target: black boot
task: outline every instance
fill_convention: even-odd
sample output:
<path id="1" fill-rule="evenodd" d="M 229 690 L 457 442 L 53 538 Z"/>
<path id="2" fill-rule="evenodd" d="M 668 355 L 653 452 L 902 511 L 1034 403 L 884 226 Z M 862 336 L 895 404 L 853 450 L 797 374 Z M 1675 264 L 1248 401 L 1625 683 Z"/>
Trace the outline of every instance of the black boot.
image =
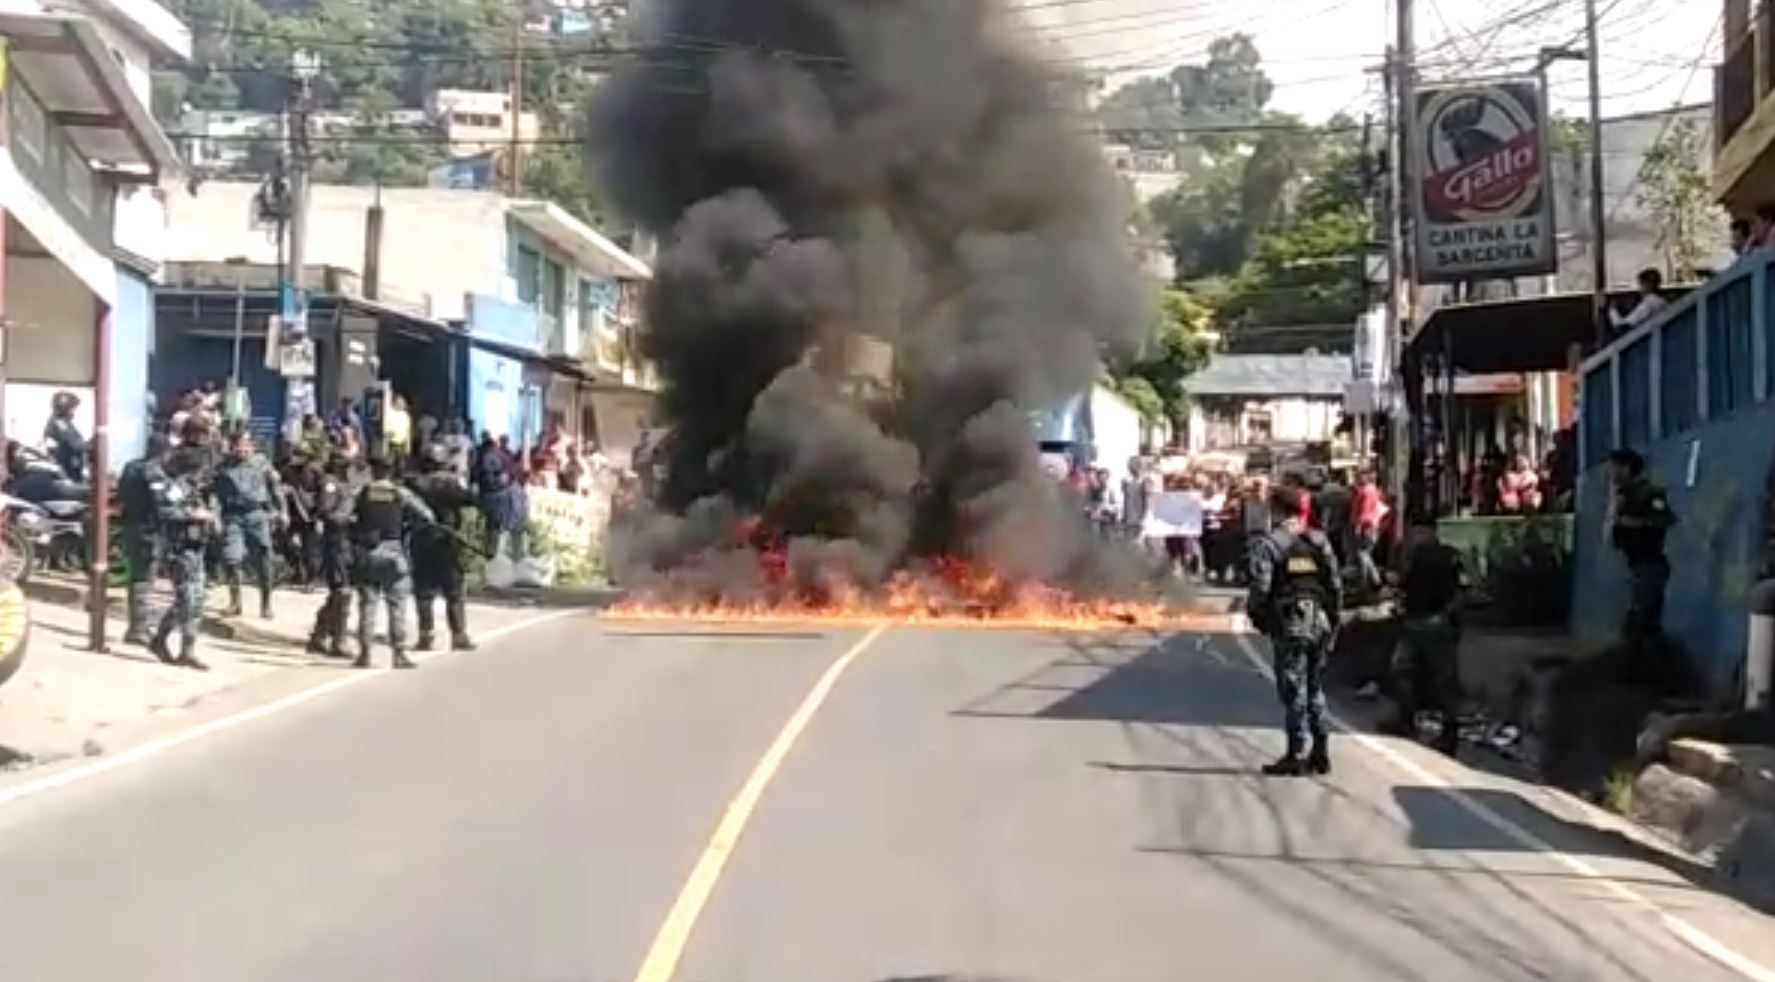
<path id="1" fill-rule="evenodd" d="M 416 606 L 417 615 L 418 639 L 414 650 L 423 651 L 432 651 L 435 645 L 435 614 L 431 597 L 419 600 Z"/>
<path id="2" fill-rule="evenodd" d="M 237 574 L 231 574 L 227 586 L 229 597 L 229 603 L 222 615 L 228 617 L 240 617 L 243 613 L 241 588 Z"/>
<path id="3" fill-rule="evenodd" d="M 209 671 L 209 666 L 195 655 L 195 642 L 188 642 L 184 645 L 176 663 L 185 668 L 205 672 Z"/>
<path id="4" fill-rule="evenodd" d="M 392 663 L 392 668 L 399 670 L 415 669 L 418 665 L 409 659 L 403 650 L 397 648 L 393 650 Z"/>
<path id="5" fill-rule="evenodd" d="M 274 618 L 274 611 L 270 591 L 261 592 L 260 610 L 259 615 L 261 619 L 270 620 Z"/>
<path id="6" fill-rule="evenodd" d="M 368 645 L 363 645 L 355 659 L 352 662 L 352 667 L 358 669 L 367 669 L 371 668 L 371 652 Z"/>
<path id="7" fill-rule="evenodd" d="M 476 650 L 476 645 L 466 631 L 452 634 L 451 643 L 451 647 L 453 651 L 472 651 Z"/>
<path id="8" fill-rule="evenodd" d="M 1262 773 L 1269 776 L 1301 776 L 1308 772 L 1307 761 L 1302 755 L 1300 745 L 1291 739 L 1285 754 L 1273 762 L 1263 766 Z"/>
<path id="9" fill-rule="evenodd" d="M 1329 739 L 1327 734 L 1318 734 L 1315 740 L 1314 748 L 1307 760 L 1308 770 L 1314 775 L 1328 775 L 1332 769 L 1331 760 L 1329 756 Z"/>
<path id="10" fill-rule="evenodd" d="M 149 640 L 148 647 L 151 653 L 161 662 L 168 665 L 177 664 L 178 659 L 172 652 L 168 645 L 168 636 L 164 633 L 159 633 Z"/>

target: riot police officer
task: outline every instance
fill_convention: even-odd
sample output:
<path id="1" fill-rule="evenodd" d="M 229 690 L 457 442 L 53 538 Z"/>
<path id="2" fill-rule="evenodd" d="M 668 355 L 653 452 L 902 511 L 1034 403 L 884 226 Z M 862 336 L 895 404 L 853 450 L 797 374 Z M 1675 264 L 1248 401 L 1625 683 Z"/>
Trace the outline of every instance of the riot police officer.
<path id="1" fill-rule="evenodd" d="M 340 454 L 328 458 L 316 495 L 315 516 L 319 524 L 319 546 L 320 568 L 327 590 L 327 597 L 317 613 L 307 646 L 308 652 L 345 658 L 344 643 L 348 624 L 353 561 L 350 534 L 357 488 L 354 482 L 349 459 Z"/>
<path id="2" fill-rule="evenodd" d="M 1322 675 L 1342 609 L 1343 594 L 1336 553 L 1323 533 L 1308 528 L 1303 513 L 1302 490 L 1283 486 L 1273 494 L 1273 511 L 1283 518 L 1273 532 L 1254 543 L 1249 559 L 1248 616 L 1271 641 L 1278 694 L 1283 705 L 1287 747 L 1282 757 L 1262 769 L 1266 774 L 1280 776 L 1330 773 Z"/>
<path id="3" fill-rule="evenodd" d="M 1626 646 L 1631 673 L 1640 677 L 1652 677 L 1661 673 L 1662 621 L 1666 588 L 1672 572 L 1666 551 L 1667 534 L 1677 521 L 1665 491 L 1646 476 L 1644 459 L 1634 450 L 1622 448 L 1609 454 L 1608 469 L 1613 493 L 1608 514 L 1610 542 L 1622 556 L 1628 569 L 1630 590 L 1622 626 L 1622 639 Z"/>
<path id="4" fill-rule="evenodd" d="M 250 433 L 242 429 L 232 437 L 227 455 L 216 474 L 214 490 L 222 515 L 224 540 L 222 558 L 230 596 L 227 616 L 239 616 L 242 612 L 241 589 L 241 566 L 250 565 L 260 597 L 260 617 L 268 619 L 272 616 L 273 525 L 280 498 L 275 471 L 265 459 L 256 453 Z"/>
<path id="5" fill-rule="evenodd" d="M 147 603 L 159 563 L 160 549 L 157 513 L 157 500 L 168 478 L 163 464 L 169 443 L 164 435 L 155 432 L 148 439 L 144 455 L 126 465 L 119 478 L 120 528 L 127 571 L 127 628 L 123 638 L 126 643 L 147 645 L 151 638 Z"/>
<path id="6" fill-rule="evenodd" d="M 416 531 L 413 540 L 413 584 L 416 598 L 419 630 L 418 651 L 431 650 L 435 637 L 434 600 L 442 596 L 452 650 L 472 650 L 474 646 L 467 632 L 461 561 L 462 540 L 460 520 L 463 509 L 474 505 L 475 498 L 464 478 L 450 467 L 448 451 L 441 443 L 427 446 L 419 462 L 420 475 L 413 482 L 415 491 L 435 515 L 436 524 Z"/>
<path id="7" fill-rule="evenodd" d="M 387 604 L 389 619 L 388 635 L 394 669 L 408 669 L 416 666 L 406 656 L 406 606 L 412 589 L 410 560 L 404 543 L 407 531 L 436 523 L 432 511 L 410 490 L 394 481 L 392 464 L 385 456 L 377 455 L 370 460 L 371 480 L 357 494 L 353 509 L 352 533 L 357 552 L 355 577 L 359 607 L 358 638 L 360 649 L 353 667 L 369 668 L 378 600 Z"/>
<path id="8" fill-rule="evenodd" d="M 203 671 L 209 667 L 197 658 L 195 651 L 205 594 L 205 553 L 215 528 L 216 516 L 208 508 L 200 490 L 203 462 L 202 453 L 183 448 L 169 456 L 166 478 L 156 498 L 157 516 L 167 566 L 172 578 L 173 605 L 162 618 L 149 647 L 161 661 Z M 181 648 L 175 657 L 167 643 L 174 630 L 181 631 Z"/>

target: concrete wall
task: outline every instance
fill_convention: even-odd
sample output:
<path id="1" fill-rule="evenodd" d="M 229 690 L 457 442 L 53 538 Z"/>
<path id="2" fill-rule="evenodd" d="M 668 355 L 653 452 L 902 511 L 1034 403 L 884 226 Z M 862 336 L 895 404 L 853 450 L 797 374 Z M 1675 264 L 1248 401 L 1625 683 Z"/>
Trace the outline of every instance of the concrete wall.
<path id="1" fill-rule="evenodd" d="M 1766 402 L 1643 450 L 1652 477 L 1666 488 L 1679 523 L 1668 538 L 1673 572 L 1665 612 L 1666 630 L 1690 655 L 1698 671 L 1719 694 L 1728 692 L 1746 643 L 1746 594 L 1756 581 L 1769 532 L 1767 491 L 1775 463 L 1775 403 Z M 1582 644 L 1600 646 L 1616 638 L 1626 599 L 1626 574 L 1619 558 L 1604 540 L 1608 492 L 1601 468 L 1590 468 L 1580 480 L 1574 550 L 1572 631 Z"/>
<path id="2" fill-rule="evenodd" d="M 417 303 L 436 319 L 465 320 L 465 299 L 469 292 L 503 296 L 508 283 L 504 201 L 497 193 L 425 188 L 388 188 L 381 191 L 385 220 L 381 276 L 383 297 L 389 301 Z M 182 189 L 170 194 L 166 260 L 219 261 L 237 257 L 267 264 L 276 260 L 276 244 L 269 229 L 251 223 L 256 184 L 241 182 L 203 183 L 195 196 Z M 365 217 L 376 196 L 375 188 L 318 184 L 313 189 L 305 262 L 309 265 L 332 265 L 362 274 L 365 255 Z"/>
<path id="3" fill-rule="evenodd" d="M 95 301 L 82 282 L 55 259 L 8 255 L 5 260 L 5 281 L 10 287 L 7 292 L 7 317 L 10 327 L 6 340 L 7 373 L 9 381 L 90 385 L 93 380 L 95 349 Z"/>

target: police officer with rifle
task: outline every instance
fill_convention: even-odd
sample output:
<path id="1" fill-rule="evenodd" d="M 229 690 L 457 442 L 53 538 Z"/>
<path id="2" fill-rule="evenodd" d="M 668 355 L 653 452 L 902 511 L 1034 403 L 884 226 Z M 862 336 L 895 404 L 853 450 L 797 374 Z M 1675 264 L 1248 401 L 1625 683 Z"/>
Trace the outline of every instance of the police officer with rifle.
<path id="1" fill-rule="evenodd" d="M 1266 775 L 1283 776 L 1330 773 L 1322 677 L 1342 611 L 1343 593 L 1339 565 L 1333 547 L 1323 533 L 1308 528 L 1302 514 L 1302 490 L 1283 486 L 1272 497 L 1274 512 L 1283 517 L 1277 528 L 1254 543 L 1249 559 L 1248 614 L 1254 625 L 1271 640 L 1278 693 L 1283 705 L 1286 750 L 1282 757 L 1262 769 Z"/>
<path id="2" fill-rule="evenodd" d="M 163 616 L 149 649 L 163 662 L 207 672 L 208 666 L 197 658 L 195 651 L 205 594 L 205 554 L 217 527 L 216 515 L 208 507 L 202 492 L 204 455 L 197 448 L 181 448 L 171 455 L 167 466 L 168 476 L 156 497 L 157 521 L 163 536 L 166 563 L 172 578 L 174 598 L 171 609 Z M 175 657 L 167 642 L 175 629 L 181 632 L 181 648 Z"/>
<path id="3" fill-rule="evenodd" d="M 448 451 L 441 443 L 427 447 L 419 463 L 420 473 L 413 481 L 413 489 L 433 513 L 437 523 L 416 530 L 413 539 L 413 584 L 416 596 L 419 631 L 417 650 L 431 650 L 435 642 L 435 599 L 442 597 L 452 650 L 473 650 L 474 645 L 467 631 L 461 556 L 464 544 L 460 523 L 463 510 L 474 506 L 475 498 L 463 477 L 450 466 Z"/>
<path id="4" fill-rule="evenodd" d="M 353 667 L 369 668 L 378 601 L 386 603 L 389 617 L 388 635 L 394 669 L 409 669 L 417 666 L 406 656 L 406 607 L 412 591 L 411 566 L 404 539 L 408 532 L 437 524 L 432 511 L 416 494 L 393 479 L 393 468 L 387 457 L 378 454 L 370 459 L 370 481 L 357 494 L 353 508 L 352 537 L 357 550 L 356 580 L 359 608 L 358 635 L 360 650 Z"/>

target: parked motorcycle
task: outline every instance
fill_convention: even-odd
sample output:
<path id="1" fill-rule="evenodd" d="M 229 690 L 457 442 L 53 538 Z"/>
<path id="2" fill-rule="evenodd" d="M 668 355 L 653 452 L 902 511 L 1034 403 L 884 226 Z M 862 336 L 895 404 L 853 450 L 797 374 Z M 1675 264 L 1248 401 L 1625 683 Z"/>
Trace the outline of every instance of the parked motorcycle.
<path id="1" fill-rule="evenodd" d="M 0 562 L 0 573 L 18 572 L 4 579 L 22 583 L 39 564 L 60 569 L 78 569 L 84 562 L 90 513 L 91 487 L 70 480 L 54 460 L 37 450 L 10 441 L 8 448 L 8 478 L 0 506 L 4 508 L 5 525 L 4 542 L 10 555 Z"/>

